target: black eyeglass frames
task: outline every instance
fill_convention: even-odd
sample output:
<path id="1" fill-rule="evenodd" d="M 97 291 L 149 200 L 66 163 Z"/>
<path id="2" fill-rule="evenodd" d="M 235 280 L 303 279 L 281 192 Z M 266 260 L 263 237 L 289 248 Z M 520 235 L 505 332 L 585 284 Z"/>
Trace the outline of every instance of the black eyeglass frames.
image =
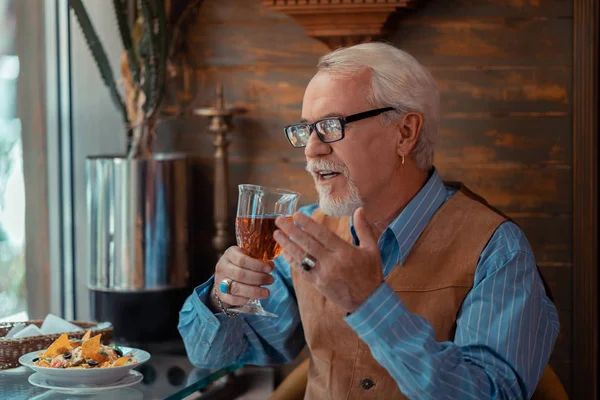
<path id="1" fill-rule="evenodd" d="M 345 136 L 344 132 L 344 128 L 346 124 L 373 117 L 381 114 L 385 112 L 394 110 L 393 106 L 371 110 L 355 114 L 345 117 L 329 117 L 321 119 L 312 123 L 300 123 L 287 126 L 284 129 L 285 136 L 293 147 L 298 148 L 305 147 L 313 130 L 314 130 L 321 141 L 325 143 L 330 143 L 342 140 Z"/>

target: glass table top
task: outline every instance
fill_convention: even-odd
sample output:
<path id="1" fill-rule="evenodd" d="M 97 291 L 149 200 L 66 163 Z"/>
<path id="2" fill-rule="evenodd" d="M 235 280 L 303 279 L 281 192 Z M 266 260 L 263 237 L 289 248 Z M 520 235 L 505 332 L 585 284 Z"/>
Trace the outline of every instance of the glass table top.
<path id="1" fill-rule="evenodd" d="M 142 382 L 129 387 L 106 391 L 91 395 L 70 395 L 36 387 L 29 383 L 28 379 L 34 372 L 27 367 L 23 367 L 7 370 L 0 370 L 0 399 L 21 400 L 80 400 L 84 399 L 95 400 L 153 400 L 157 399 L 176 400 L 183 399 L 205 388 L 210 384 L 242 368 L 243 364 L 235 364 L 220 370 L 196 369 L 192 370 L 188 377 L 187 384 L 184 388 L 175 388 L 165 397 L 163 393 L 159 396 L 144 389 Z"/>

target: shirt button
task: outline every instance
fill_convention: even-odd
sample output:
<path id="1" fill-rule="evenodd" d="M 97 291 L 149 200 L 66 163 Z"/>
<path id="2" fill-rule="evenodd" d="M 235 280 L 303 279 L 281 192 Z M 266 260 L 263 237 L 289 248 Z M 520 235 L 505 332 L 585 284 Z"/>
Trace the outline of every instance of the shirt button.
<path id="1" fill-rule="evenodd" d="M 376 384 L 370 379 L 366 378 L 361 381 L 361 385 L 364 390 L 368 390 L 372 388 Z"/>

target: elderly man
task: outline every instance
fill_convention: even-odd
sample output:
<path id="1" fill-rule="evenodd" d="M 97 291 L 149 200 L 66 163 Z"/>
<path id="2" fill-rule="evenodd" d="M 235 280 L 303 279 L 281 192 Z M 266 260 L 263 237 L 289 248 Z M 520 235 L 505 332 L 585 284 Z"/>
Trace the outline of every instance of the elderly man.
<path id="1" fill-rule="evenodd" d="M 214 278 L 194 291 L 181 311 L 179 328 L 192 363 L 204 367 L 220 367 L 237 361 L 261 365 L 290 362 L 307 343 L 311 354 L 306 398 L 440 399 L 530 398 L 550 357 L 559 329 L 557 313 L 546 293 L 531 249 L 522 231 L 464 187 L 444 184 L 433 165 L 434 146 L 439 132 L 439 93 L 432 75 L 410 55 L 387 44 L 371 43 L 340 49 L 323 57 L 304 95 L 301 122 L 284 128 L 287 139 L 295 148 L 304 148 L 308 171 L 314 178 L 320 204 L 302 208 L 292 221 L 279 217 L 274 238 L 283 246 L 283 254 L 272 264 L 252 259 L 236 246 L 229 248 L 217 264 Z M 249 298 L 261 298 L 266 309 L 281 315 L 278 319 L 244 315 L 232 319 L 228 308 L 245 304 Z M 225 279 L 227 294 L 212 288 Z"/>

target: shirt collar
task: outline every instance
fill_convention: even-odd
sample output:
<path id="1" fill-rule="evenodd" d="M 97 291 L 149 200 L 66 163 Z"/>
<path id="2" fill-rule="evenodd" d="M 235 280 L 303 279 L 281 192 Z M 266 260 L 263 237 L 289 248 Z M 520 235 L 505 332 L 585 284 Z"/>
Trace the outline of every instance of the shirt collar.
<path id="1" fill-rule="evenodd" d="M 397 263 L 403 264 L 420 235 L 430 220 L 447 198 L 448 193 L 444 184 L 436 169 L 434 168 L 428 181 L 394 220 L 390 224 L 382 234 L 381 238 L 392 237 L 389 232 L 395 237 L 399 250 Z M 355 243 L 359 243 L 355 231 L 352 216 L 351 221 L 351 232 Z M 380 239 L 379 243 L 381 248 L 382 243 Z"/>

